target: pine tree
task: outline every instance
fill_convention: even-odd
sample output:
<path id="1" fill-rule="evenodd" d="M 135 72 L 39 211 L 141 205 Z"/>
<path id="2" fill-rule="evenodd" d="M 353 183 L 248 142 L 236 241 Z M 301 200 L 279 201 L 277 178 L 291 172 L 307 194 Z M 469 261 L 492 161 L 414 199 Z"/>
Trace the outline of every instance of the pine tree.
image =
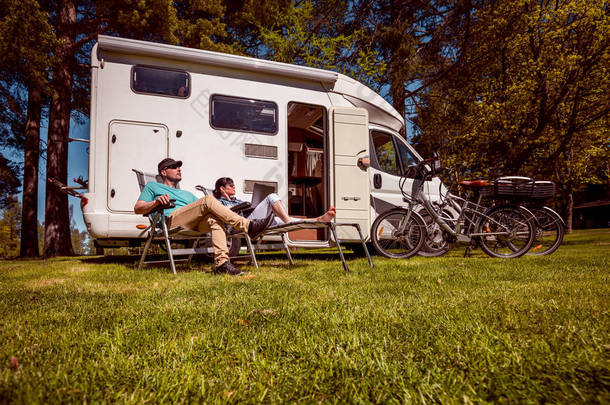
<path id="1" fill-rule="evenodd" d="M 74 68 L 74 48 L 77 32 L 77 22 L 76 3 L 71 0 L 60 0 L 55 9 L 55 31 L 59 42 L 54 50 L 58 60 L 53 75 L 52 87 L 53 91 L 49 117 L 49 125 L 47 147 L 47 159 L 46 172 L 48 177 L 67 184 L 68 145 L 70 125 L 72 110 L 72 91 Z M 47 186 L 46 190 L 45 209 L 45 234 L 44 253 L 45 257 L 74 255 L 70 237 L 68 203 L 68 195 L 55 187 Z"/>
<path id="2" fill-rule="evenodd" d="M 265 59 L 337 71 L 368 83 L 374 83 L 386 66 L 378 57 L 374 50 L 359 49 L 355 46 L 365 35 L 365 31 L 348 22 L 351 18 L 352 11 L 346 2 L 335 0 L 305 0 L 296 2 L 289 8 L 280 2 L 269 7 L 267 11 L 276 16 L 275 20 L 263 18 L 255 22 L 259 40 L 255 55 Z"/>
<path id="3" fill-rule="evenodd" d="M 42 106 L 46 93 L 47 71 L 53 62 L 52 56 L 48 54 L 48 49 L 54 42 L 54 35 L 48 20 L 48 14 L 41 9 L 37 1 L 29 0 L 20 1 L 12 0 L 1 0 L 1 8 L 5 13 L 0 23 L 0 36 L 3 40 L 0 46 L 0 73 L 3 84 L 11 88 L 10 97 L 16 97 L 15 104 L 25 104 L 20 98 L 20 93 L 27 93 L 27 112 L 20 113 L 13 119 L 18 120 L 19 124 L 10 126 L 10 135 L 14 140 L 14 146 L 24 150 L 22 215 L 20 255 L 28 257 L 38 256 L 37 217 L 38 177 L 40 133 L 40 124 L 42 113 Z"/>

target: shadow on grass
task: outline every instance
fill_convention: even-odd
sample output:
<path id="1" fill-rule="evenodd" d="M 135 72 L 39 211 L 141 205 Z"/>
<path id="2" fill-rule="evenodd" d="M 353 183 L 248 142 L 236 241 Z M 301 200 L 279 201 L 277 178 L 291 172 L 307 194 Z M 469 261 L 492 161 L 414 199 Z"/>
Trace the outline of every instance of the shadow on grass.
<path id="1" fill-rule="evenodd" d="M 265 266 L 267 261 L 281 262 L 281 264 L 277 263 L 272 265 L 279 265 L 288 267 L 301 267 L 306 265 L 297 262 L 304 260 L 337 261 L 340 266 L 340 257 L 338 252 L 329 252 L 303 251 L 301 252 L 291 252 L 293 258 L 297 263 L 292 266 L 289 265 L 287 255 L 283 252 L 261 252 L 256 255 L 259 265 Z M 137 266 L 140 256 L 134 255 L 110 255 L 106 256 L 84 257 L 80 259 L 82 263 L 97 264 L 121 264 Z M 212 264 L 214 259 L 210 256 L 202 255 L 193 256 L 192 265 L 201 264 Z M 343 253 L 346 261 L 365 257 L 349 251 Z M 168 255 L 149 255 L 146 260 L 166 260 Z M 233 261 L 239 265 L 243 264 L 247 260 L 243 259 L 237 259 Z"/>
<path id="2" fill-rule="evenodd" d="M 110 264 L 114 263 L 121 264 L 137 264 L 140 259 L 140 255 L 111 255 L 105 256 L 80 257 L 80 259 L 83 263 L 100 264 Z M 291 252 L 293 260 L 323 260 L 327 261 L 338 260 L 342 260 L 338 252 Z M 289 260 L 285 252 L 261 252 L 256 254 L 256 260 L 264 263 L 265 260 Z M 213 263 L 213 256 L 197 255 L 193 257 L 193 262 L 202 263 Z M 346 260 L 351 260 L 367 257 L 348 251 L 342 253 Z M 146 256 L 146 260 L 163 260 L 167 259 L 167 255 L 159 254 Z M 371 254 L 374 258 L 374 254 L 371 251 Z M 72 260 L 75 258 L 65 258 Z"/>
<path id="3" fill-rule="evenodd" d="M 138 260 L 139 260 L 139 256 L 131 255 L 110 255 L 108 256 L 99 256 L 82 258 L 80 259 L 83 263 L 96 264 L 137 264 Z M 161 257 L 159 255 L 159 260 Z"/>

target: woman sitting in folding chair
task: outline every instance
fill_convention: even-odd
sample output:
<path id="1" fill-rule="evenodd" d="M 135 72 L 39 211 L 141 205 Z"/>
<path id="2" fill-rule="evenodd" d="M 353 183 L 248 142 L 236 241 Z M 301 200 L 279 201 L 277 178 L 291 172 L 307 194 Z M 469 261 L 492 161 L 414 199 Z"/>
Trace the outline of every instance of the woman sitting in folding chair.
<path id="1" fill-rule="evenodd" d="M 295 218 L 288 216 L 287 212 L 279 196 L 275 193 L 271 193 L 259 202 L 253 201 L 256 205 L 251 213 L 246 217 L 251 220 L 268 217 L 267 216 L 274 212 L 275 216 L 272 225 L 279 225 L 291 222 L 299 221 L 322 222 L 330 222 L 336 215 L 336 210 L 332 205 L 325 214 L 315 218 Z M 213 195 L 224 205 L 230 207 L 245 203 L 235 197 L 235 188 L 233 180 L 228 177 L 221 177 L 216 181 Z"/>

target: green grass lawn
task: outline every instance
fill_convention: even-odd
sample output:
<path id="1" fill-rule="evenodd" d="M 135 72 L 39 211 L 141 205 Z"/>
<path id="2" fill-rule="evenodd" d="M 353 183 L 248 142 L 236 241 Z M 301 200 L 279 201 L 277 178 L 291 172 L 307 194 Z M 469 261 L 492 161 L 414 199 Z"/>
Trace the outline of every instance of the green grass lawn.
<path id="1" fill-rule="evenodd" d="M 292 267 L 280 256 L 262 257 L 260 270 L 251 269 L 244 277 L 214 276 L 208 273 L 209 264 L 194 265 L 194 270 L 173 275 L 167 268 L 148 268 L 138 273 L 132 262 L 98 262 L 89 258 L 0 261 L 0 402 L 270 402 L 411 402 L 610 403 L 610 229 L 573 233 L 553 256 L 506 260 L 489 258 L 477 250 L 471 258 L 462 257 L 463 249 L 456 249 L 446 257 L 393 260 L 374 257 L 375 269 L 369 269 L 365 259 L 350 260 L 350 274 L 344 274 L 340 261 L 297 254 L 297 265 Z"/>

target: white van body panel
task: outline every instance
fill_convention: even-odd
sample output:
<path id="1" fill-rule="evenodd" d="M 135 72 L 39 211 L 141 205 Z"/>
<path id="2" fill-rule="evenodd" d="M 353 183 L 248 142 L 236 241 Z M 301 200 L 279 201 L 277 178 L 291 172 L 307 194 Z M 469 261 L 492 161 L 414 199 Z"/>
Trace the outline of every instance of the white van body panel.
<path id="1" fill-rule="evenodd" d="M 370 227 L 369 197 L 370 193 L 368 173 L 358 166 L 358 159 L 369 157 L 368 115 L 367 110 L 360 108 L 352 108 L 332 107 L 329 114 L 332 118 L 332 148 L 334 180 L 334 199 L 337 212 L 336 221 L 346 223 L 358 223 L 361 229 L 367 234 Z M 340 227 L 337 231 L 338 237 L 343 240 L 354 240 L 359 239 L 358 233 L 352 228 L 344 228 Z"/>

